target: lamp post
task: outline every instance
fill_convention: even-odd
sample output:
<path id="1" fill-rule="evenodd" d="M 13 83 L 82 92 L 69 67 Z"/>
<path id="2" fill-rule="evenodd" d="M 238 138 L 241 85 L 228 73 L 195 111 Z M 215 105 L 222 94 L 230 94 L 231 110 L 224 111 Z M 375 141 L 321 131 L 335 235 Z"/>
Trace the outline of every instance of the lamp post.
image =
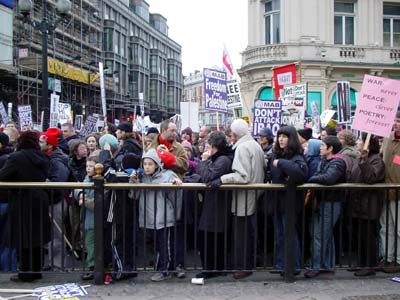
<path id="1" fill-rule="evenodd" d="M 39 24 L 33 20 L 29 18 L 29 14 L 32 10 L 33 6 L 32 0 L 19 0 L 18 6 L 21 14 L 23 15 L 25 20 L 29 22 L 33 27 L 41 32 L 42 38 L 42 93 L 41 97 L 40 108 L 44 113 L 42 122 L 43 126 L 42 130 L 44 131 L 48 128 L 49 124 L 50 116 L 50 103 L 48 97 L 48 49 L 47 45 L 48 39 L 48 33 L 54 30 L 59 22 L 66 16 L 71 9 L 71 2 L 68 0 L 58 0 L 56 3 L 56 8 L 61 17 L 54 23 L 50 23 L 47 16 L 47 5 L 46 0 L 42 0 L 42 19 Z"/>

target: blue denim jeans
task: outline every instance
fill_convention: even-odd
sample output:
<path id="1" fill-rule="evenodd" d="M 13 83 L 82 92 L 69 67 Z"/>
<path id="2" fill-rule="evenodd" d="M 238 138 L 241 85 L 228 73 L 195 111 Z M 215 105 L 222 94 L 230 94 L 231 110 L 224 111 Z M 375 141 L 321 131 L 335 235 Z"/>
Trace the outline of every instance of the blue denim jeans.
<path id="1" fill-rule="evenodd" d="M 285 266 L 284 260 L 285 254 L 285 215 L 278 213 L 274 215 L 274 232 L 275 238 L 274 261 L 274 269 L 283 270 Z M 301 256 L 299 239 L 297 231 L 295 229 L 294 236 L 294 246 L 293 250 L 294 260 L 294 266 L 296 271 L 301 269 Z"/>
<path id="2" fill-rule="evenodd" d="M 313 214 L 311 232 L 313 239 L 311 252 L 312 254 L 312 264 L 311 268 L 314 270 L 326 269 L 327 270 L 333 270 L 335 266 L 335 245 L 333 233 L 334 226 L 339 218 L 341 211 L 341 201 L 329 202 L 321 201 Z"/>

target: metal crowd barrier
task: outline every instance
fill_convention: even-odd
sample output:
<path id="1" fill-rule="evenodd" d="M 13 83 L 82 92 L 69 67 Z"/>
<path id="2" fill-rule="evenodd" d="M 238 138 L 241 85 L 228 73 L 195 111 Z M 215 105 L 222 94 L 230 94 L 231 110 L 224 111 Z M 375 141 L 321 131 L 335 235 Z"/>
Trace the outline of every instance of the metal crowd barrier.
<path id="1" fill-rule="evenodd" d="M 314 267 L 312 258 L 316 255 L 312 241 L 317 229 L 324 233 L 323 226 L 329 226 L 335 240 L 335 251 L 330 252 L 330 261 L 335 256 L 335 268 L 350 268 L 360 265 L 360 261 L 370 259 L 372 254 L 361 248 L 361 226 L 368 225 L 368 233 L 376 229 L 377 245 L 383 260 L 388 258 L 388 239 L 394 240 L 395 258 L 398 251 L 397 238 L 390 235 L 387 229 L 384 241 L 379 239 L 379 219 L 354 218 L 352 214 L 352 197 L 356 191 L 382 191 L 382 202 L 387 208 L 390 204 L 388 190 L 394 190 L 397 200 L 400 184 L 343 184 L 331 186 L 308 184 L 297 186 L 291 183 L 287 184 L 222 185 L 219 189 L 218 197 L 205 199 L 206 192 L 215 191 L 203 184 L 185 184 L 178 186 L 168 184 L 154 185 L 119 183 L 104 183 L 103 177 L 96 176 L 93 183 L 0 183 L 0 192 L 7 195 L 10 200 L 8 204 L 8 217 L 24 216 L 2 228 L 0 234 L 3 254 L 7 252 L 3 257 L 8 267 L 0 272 L 13 271 L 13 251 L 16 251 L 20 267 L 22 257 L 29 257 L 24 263 L 23 271 L 32 274 L 50 272 L 71 272 L 82 273 L 91 272 L 86 263 L 85 231 L 82 225 L 86 208 L 69 205 L 65 200 L 55 203 L 60 191 L 65 193 L 74 189 L 94 190 L 94 282 L 102 285 L 105 272 L 118 276 L 132 276 L 144 272 L 159 272 L 156 267 L 162 257 L 167 258 L 162 270 L 177 274 L 181 271 L 215 273 L 222 275 L 239 271 L 279 273 L 288 282 L 292 282 L 299 271 Z M 331 219 L 320 228 L 312 226 L 316 213 L 323 213 L 318 206 L 328 192 L 335 191 L 341 204 L 338 220 L 334 226 L 333 217 L 335 204 L 328 202 L 324 209 L 331 209 Z M 206 201 L 218 203 L 215 207 L 225 210 L 222 214 L 216 209 L 210 211 L 208 217 L 216 221 L 205 230 L 198 227 Z M 250 209 L 251 203 L 250 199 L 254 193 L 258 203 L 256 212 L 251 215 L 237 216 L 230 211 L 237 213 L 240 207 L 238 198 L 244 199 L 245 210 Z M 44 190 L 49 194 L 49 202 L 32 203 L 32 195 Z M 161 214 L 157 226 L 157 219 L 149 220 L 146 211 L 151 208 Z M 294 254 L 297 236 L 300 249 L 300 266 L 296 265 L 298 258 Z M 394 226 L 399 227 L 398 200 L 395 206 L 396 214 Z M 163 195 L 161 202 L 155 199 L 156 191 Z M 29 211 L 35 208 L 39 213 L 39 219 Z M 282 226 L 280 236 L 275 233 L 277 225 Z M 3 221 L 6 214 L 3 208 L 0 214 Z M 311 200 L 306 204 L 302 202 L 307 196 Z M 321 263 L 326 256 L 321 249 Z M 68 210 L 70 221 L 65 220 Z M 51 241 L 45 242 L 47 233 Z M 143 224 L 153 224 L 153 229 Z M 279 265 L 278 259 L 283 260 L 283 265 Z M 172 208 L 172 216 L 166 208 Z M 389 219 L 388 213 L 383 217 Z M 35 232 L 40 234 L 33 238 Z M 13 243 L 18 245 L 14 250 Z M 164 197 L 168 193 L 170 198 Z"/>

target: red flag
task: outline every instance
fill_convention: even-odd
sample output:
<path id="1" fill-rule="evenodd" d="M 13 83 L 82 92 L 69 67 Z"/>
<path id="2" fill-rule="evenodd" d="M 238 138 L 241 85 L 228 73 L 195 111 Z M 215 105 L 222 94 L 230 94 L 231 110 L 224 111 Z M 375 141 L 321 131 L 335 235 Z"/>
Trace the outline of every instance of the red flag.
<path id="1" fill-rule="evenodd" d="M 280 91 L 283 87 L 285 85 L 292 84 L 296 83 L 296 65 L 294 64 L 289 64 L 282 66 L 276 67 L 273 69 L 274 83 L 276 95 L 276 99 L 279 99 L 280 95 Z"/>

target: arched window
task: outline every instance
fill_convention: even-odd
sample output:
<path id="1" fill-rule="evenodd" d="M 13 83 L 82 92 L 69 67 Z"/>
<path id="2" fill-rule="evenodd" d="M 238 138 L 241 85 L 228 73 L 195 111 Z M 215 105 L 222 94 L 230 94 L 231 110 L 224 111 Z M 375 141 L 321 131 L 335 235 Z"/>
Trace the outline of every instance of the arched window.
<path id="1" fill-rule="evenodd" d="M 270 87 L 264 87 L 260 92 L 257 98 L 257 99 L 264 100 L 273 100 L 275 99 L 275 95 L 276 94 L 272 93 L 272 88 Z"/>

